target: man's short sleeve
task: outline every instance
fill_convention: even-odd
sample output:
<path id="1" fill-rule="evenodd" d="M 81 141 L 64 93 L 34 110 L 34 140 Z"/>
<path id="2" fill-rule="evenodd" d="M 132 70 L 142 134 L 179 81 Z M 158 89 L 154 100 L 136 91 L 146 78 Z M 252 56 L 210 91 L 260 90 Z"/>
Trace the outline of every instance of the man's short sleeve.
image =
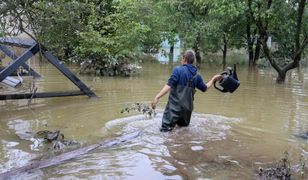
<path id="1" fill-rule="evenodd" d="M 169 79 L 168 80 L 167 85 L 168 85 L 173 88 L 175 88 L 177 85 L 179 80 L 179 76 L 178 67 L 175 67 L 173 70 L 173 71 Z"/>
<path id="2" fill-rule="evenodd" d="M 199 74 L 197 77 L 197 81 L 196 88 L 203 92 L 205 92 L 207 89 L 207 87 L 202 78 Z"/>

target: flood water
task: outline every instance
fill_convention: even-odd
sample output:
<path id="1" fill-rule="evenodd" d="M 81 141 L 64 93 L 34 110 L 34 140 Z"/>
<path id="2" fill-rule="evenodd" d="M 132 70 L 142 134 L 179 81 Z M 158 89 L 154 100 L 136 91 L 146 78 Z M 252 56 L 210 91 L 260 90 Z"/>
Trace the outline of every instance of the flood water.
<path id="1" fill-rule="evenodd" d="M 100 148 L 59 165 L 33 171 L 13 177 L 13 179 L 184 179 L 255 179 L 258 168 L 277 162 L 283 157 L 286 150 L 289 154 L 292 167 L 298 165 L 300 157 L 308 154 L 308 141 L 296 136 L 308 131 L 308 69 L 294 70 L 289 73 L 285 84 L 275 84 L 276 72 L 269 70 L 258 70 L 249 72 L 246 66 L 238 66 L 238 75 L 241 82 L 239 89 L 232 94 L 224 94 L 212 88 L 205 93 L 198 91 L 195 97 L 195 107 L 190 126 L 185 128 L 177 128 L 168 134 L 159 132 L 161 122 L 162 112 L 167 101 L 167 96 L 161 99 L 158 105 L 158 113 L 155 118 L 150 119 L 139 113 L 119 113 L 125 106 L 135 102 L 149 103 L 166 82 L 172 68 L 168 65 L 153 63 L 142 64 L 143 68 L 139 75 L 127 78 L 119 77 L 95 77 L 78 75 L 82 81 L 89 85 L 100 98 L 94 100 L 84 96 L 57 98 L 33 99 L 29 107 L 28 100 L 9 100 L 0 102 L 0 135 L 1 139 L 0 154 L 0 173 L 28 164 L 33 159 L 44 154 L 39 150 L 35 149 L 32 141 L 27 140 L 23 135 L 27 132 L 35 132 L 41 130 L 59 130 L 65 135 L 65 139 L 71 139 L 79 142 L 84 146 L 107 140 L 112 140 L 124 134 L 140 132 L 139 136 L 114 146 L 106 148 Z M 77 88 L 51 65 L 46 63 L 37 63 L 31 66 L 41 74 L 43 78 L 35 81 L 38 92 L 76 90 Z M 206 81 L 213 75 L 221 71 L 219 67 L 203 66 L 199 71 Z M 31 79 L 25 78 L 23 87 L 19 88 L 18 92 L 26 92 L 29 88 Z M 1 89 L 1 93 L 17 91 L 6 87 Z M 70 67 L 75 73 L 77 68 Z M 306 179 L 308 174 L 301 178 Z"/>

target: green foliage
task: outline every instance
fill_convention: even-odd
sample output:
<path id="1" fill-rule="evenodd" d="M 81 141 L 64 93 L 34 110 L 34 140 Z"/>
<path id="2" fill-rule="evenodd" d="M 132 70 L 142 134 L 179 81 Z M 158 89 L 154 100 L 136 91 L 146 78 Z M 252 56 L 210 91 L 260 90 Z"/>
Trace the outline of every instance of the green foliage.
<path id="1" fill-rule="evenodd" d="M 206 28 L 206 41 L 203 47 L 206 51 L 217 52 L 225 42 L 228 46 L 228 48 L 237 47 L 235 48 L 240 48 L 243 43 L 243 35 L 245 32 L 238 33 L 240 32 L 238 31 L 243 29 L 243 21 L 246 21 L 242 17 L 244 13 L 244 4 L 240 1 L 216 1 L 212 0 L 207 2 L 212 6 L 209 10 L 208 21 Z"/>
<path id="2" fill-rule="evenodd" d="M 260 27 L 265 28 L 274 43 L 272 54 L 279 63 L 283 64 L 294 56 L 296 49 L 294 42 L 295 36 L 299 33 L 300 43 L 308 37 L 308 12 L 305 6 L 301 31 L 297 32 L 297 25 L 298 8 L 300 0 L 276 1 L 249 0 L 245 1 L 235 0 L 140 0 L 50 0 L 1 0 L 0 5 L 0 36 L 18 34 L 25 32 L 46 46 L 66 61 L 73 60 L 83 64 L 83 71 L 104 75 L 128 74 L 133 69 L 127 68 L 129 64 L 138 62 L 138 56 L 142 53 L 156 53 L 159 49 L 163 40 L 168 40 L 171 46 L 177 41 L 176 37 L 180 38 L 182 46 L 186 49 L 191 48 L 204 53 L 219 51 L 222 47 L 233 48 L 249 48 L 250 52 L 257 38 L 261 38 Z M 307 54 L 307 48 L 302 51 Z"/>
<path id="3" fill-rule="evenodd" d="M 190 48 L 194 48 L 201 49 L 204 54 L 208 52 L 217 52 L 226 43 L 228 43 L 228 48 L 237 47 L 241 47 L 243 41 L 242 34 L 237 33 L 239 29 L 243 30 L 243 27 L 239 27 L 243 21 L 239 21 L 243 14 L 244 6 L 242 2 L 238 0 L 234 1 L 197 0 L 165 0 L 160 1 L 162 18 L 165 22 L 165 36 L 171 43 L 176 34 L 178 34 L 185 49 Z M 227 42 L 223 41 L 227 39 Z"/>
<path id="4" fill-rule="evenodd" d="M 136 62 L 137 54 L 144 52 L 157 52 L 162 41 L 162 36 L 159 30 L 160 29 L 159 18 L 152 7 L 153 2 L 145 0 L 141 2 L 132 0 L 117 1 L 109 0 L 61 0 L 53 1 L 41 0 L 35 1 L 27 0 L 23 1 L 17 0 L 5 0 L 0 3 L 1 26 L 6 33 L 10 35 L 16 35 L 22 32 L 26 33 L 53 51 L 65 61 L 71 60 L 89 63 L 92 65 L 85 67 L 92 67 L 96 65 L 94 73 L 100 70 L 101 74 L 115 68 L 114 65 L 120 65 L 122 69 L 131 69 L 126 67 L 131 61 Z M 9 30 L 14 28 L 14 32 Z M 106 73 L 109 74 L 118 74 L 116 73 Z M 126 70 L 124 74 L 128 74 Z"/>
<path id="5" fill-rule="evenodd" d="M 54 1 L 40 0 L 36 1 L 28 0 L 3 0 L 0 6 L 0 13 L 1 19 L 0 21 L 2 30 L 9 36 L 19 35 L 21 33 L 26 33 L 36 40 L 43 44 L 51 50 L 55 51 L 58 56 L 65 59 L 72 55 L 73 49 L 78 43 L 78 38 L 77 33 L 83 30 L 86 23 L 86 17 L 88 11 L 87 4 L 82 1 L 72 0 L 60 0 Z"/>
<path id="6" fill-rule="evenodd" d="M 259 1 L 252 3 L 252 10 L 255 17 L 267 27 L 267 31 L 269 32 L 268 36 L 272 37 L 272 41 L 274 42 L 274 46 L 272 50 L 274 51 L 273 55 L 277 61 L 283 61 L 279 63 L 283 65 L 285 61 L 289 61 L 293 58 L 295 50 L 294 41 L 295 36 L 298 32 L 296 30 L 297 26 L 296 21 L 297 23 L 298 7 L 298 0 L 292 0 L 290 1 L 279 1 L 272 3 L 270 8 L 268 8 L 268 4 L 263 2 Z M 300 37 L 302 38 L 308 37 L 307 29 L 308 17 L 307 9 L 304 14 L 303 19 L 302 25 L 303 25 Z"/>
<path id="7" fill-rule="evenodd" d="M 46 9 L 43 13 L 42 10 L 37 18 L 36 26 L 34 30 L 36 36 L 40 42 L 50 49 L 54 50 L 57 54 L 59 56 L 65 60 L 73 55 L 73 51 L 76 45 L 80 44 L 79 43 L 78 33 L 84 31 L 87 23 L 87 14 L 89 13 L 89 9 L 88 5 L 82 2 L 74 0 L 60 0 L 56 1 L 41 1 L 36 4 L 36 8 L 42 9 Z"/>
<path id="8" fill-rule="evenodd" d="M 202 6 L 200 6 L 193 0 L 186 1 L 184 0 L 179 0 L 176 5 L 178 7 L 178 11 L 180 11 L 181 12 L 179 16 L 181 23 L 181 27 L 179 27 L 179 33 L 180 37 L 183 42 L 185 48 L 192 48 L 192 47 L 197 45 L 198 47 L 197 37 L 201 37 L 200 41 L 204 40 L 205 37 L 204 34 L 206 30 L 206 21 L 208 10 L 206 5 Z"/>
<path id="9" fill-rule="evenodd" d="M 107 75 L 105 74 L 111 75 L 118 74 L 109 71 L 118 68 L 122 69 L 127 66 L 131 62 L 137 63 L 138 54 L 143 51 L 146 52 L 156 52 L 160 46 L 161 38 L 159 31 L 155 31 L 155 19 L 153 19 L 151 5 L 147 6 L 141 6 L 135 1 L 121 1 L 119 2 L 114 2 L 110 7 L 112 12 L 101 14 L 101 11 L 95 8 L 95 4 L 91 9 L 91 13 L 88 19 L 88 24 L 85 31 L 79 33 L 80 43 L 76 48 L 76 54 L 78 57 L 91 59 L 91 66 L 85 66 L 93 68 L 96 74 Z M 121 72 L 119 69 L 115 72 Z M 127 74 L 125 70 L 123 74 Z"/>
<path id="10" fill-rule="evenodd" d="M 162 0 L 156 2 L 155 10 L 159 20 L 158 23 L 160 23 L 160 32 L 162 32 L 163 38 L 164 40 L 168 40 L 168 41 L 170 45 L 174 45 L 177 41 L 177 36 L 180 32 L 183 27 L 182 26 L 182 19 L 183 15 L 181 11 L 178 10 L 178 8 L 179 2 L 174 0 L 170 1 L 171 0 Z"/>

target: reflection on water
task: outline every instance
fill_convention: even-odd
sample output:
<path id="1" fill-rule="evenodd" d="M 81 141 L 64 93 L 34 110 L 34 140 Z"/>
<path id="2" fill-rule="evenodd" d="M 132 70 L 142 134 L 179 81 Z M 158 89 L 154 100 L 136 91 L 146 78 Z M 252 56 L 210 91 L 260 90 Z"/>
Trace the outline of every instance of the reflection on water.
<path id="1" fill-rule="evenodd" d="M 220 179 L 251 179 L 255 177 L 255 172 L 259 166 L 265 166 L 269 163 L 278 161 L 282 158 L 284 151 L 289 151 L 291 164 L 299 164 L 299 156 L 308 152 L 307 140 L 295 136 L 308 131 L 308 69 L 294 70 L 289 73 L 285 84 L 275 84 L 276 73 L 270 70 L 263 70 L 249 71 L 244 67 L 238 66 L 238 75 L 242 85 L 232 94 L 222 94 L 213 88 L 205 93 L 197 92 L 195 99 L 195 111 L 190 126 L 186 128 L 177 128 L 168 134 L 159 132 L 162 111 L 167 101 L 167 97 L 162 98 L 159 104 L 160 111 L 154 119 L 147 119 L 142 115 L 119 113 L 124 106 L 136 102 L 149 103 L 165 83 L 173 67 L 160 64 L 143 64 L 144 68 L 140 75 L 128 78 L 116 77 L 103 77 L 79 76 L 87 85 L 91 86 L 100 98 L 93 101 L 84 96 L 63 98 L 33 99 L 30 108 L 27 104 L 27 100 L 9 101 L 0 101 L 0 135 L 1 139 L 0 154 L 0 172 L 29 163 L 30 159 L 37 157 L 41 152 L 31 150 L 31 142 L 24 139 L 23 135 L 28 131 L 33 132 L 41 130 L 60 130 L 67 138 L 80 142 L 85 145 L 114 138 L 127 133 L 142 131 L 140 136 L 127 142 L 110 148 L 100 149 L 86 155 L 57 166 L 35 171 L 29 174 L 23 175 L 21 179 L 47 178 L 54 179 L 189 179 L 207 178 Z M 35 68 L 45 78 L 34 81 L 40 92 L 63 90 L 76 90 L 75 86 L 50 65 L 44 64 Z M 206 81 L 214 74 L 220 72 L 221 68 L 202 66 L 200 73 Z M 18 91 L 27 90 L 30 79 L 26 80 L 23 89 L 11 89 L 7 91 Z"/>

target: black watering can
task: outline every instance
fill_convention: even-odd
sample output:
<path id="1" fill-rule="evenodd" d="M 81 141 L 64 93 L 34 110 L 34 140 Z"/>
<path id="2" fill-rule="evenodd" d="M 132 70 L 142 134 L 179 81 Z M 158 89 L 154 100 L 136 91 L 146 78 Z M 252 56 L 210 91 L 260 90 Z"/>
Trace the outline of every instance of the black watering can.
<path id="1" fill-rule="evenodd" d="M 228 92 L 232 93 L 239 87 L 240 83 L 240 82 L 237 77 L 236 70 L 236 66 L 235 63 L 233 69 L 230 67 L 228 67 L 229 72 L 225 71 L 221 73 L 222 77 L 223 78 L 219 81 L 215 81 L 214 86 L 216 89 L 224 93 Z M 217 87 L 216 83 L 220 84 Z"/>

